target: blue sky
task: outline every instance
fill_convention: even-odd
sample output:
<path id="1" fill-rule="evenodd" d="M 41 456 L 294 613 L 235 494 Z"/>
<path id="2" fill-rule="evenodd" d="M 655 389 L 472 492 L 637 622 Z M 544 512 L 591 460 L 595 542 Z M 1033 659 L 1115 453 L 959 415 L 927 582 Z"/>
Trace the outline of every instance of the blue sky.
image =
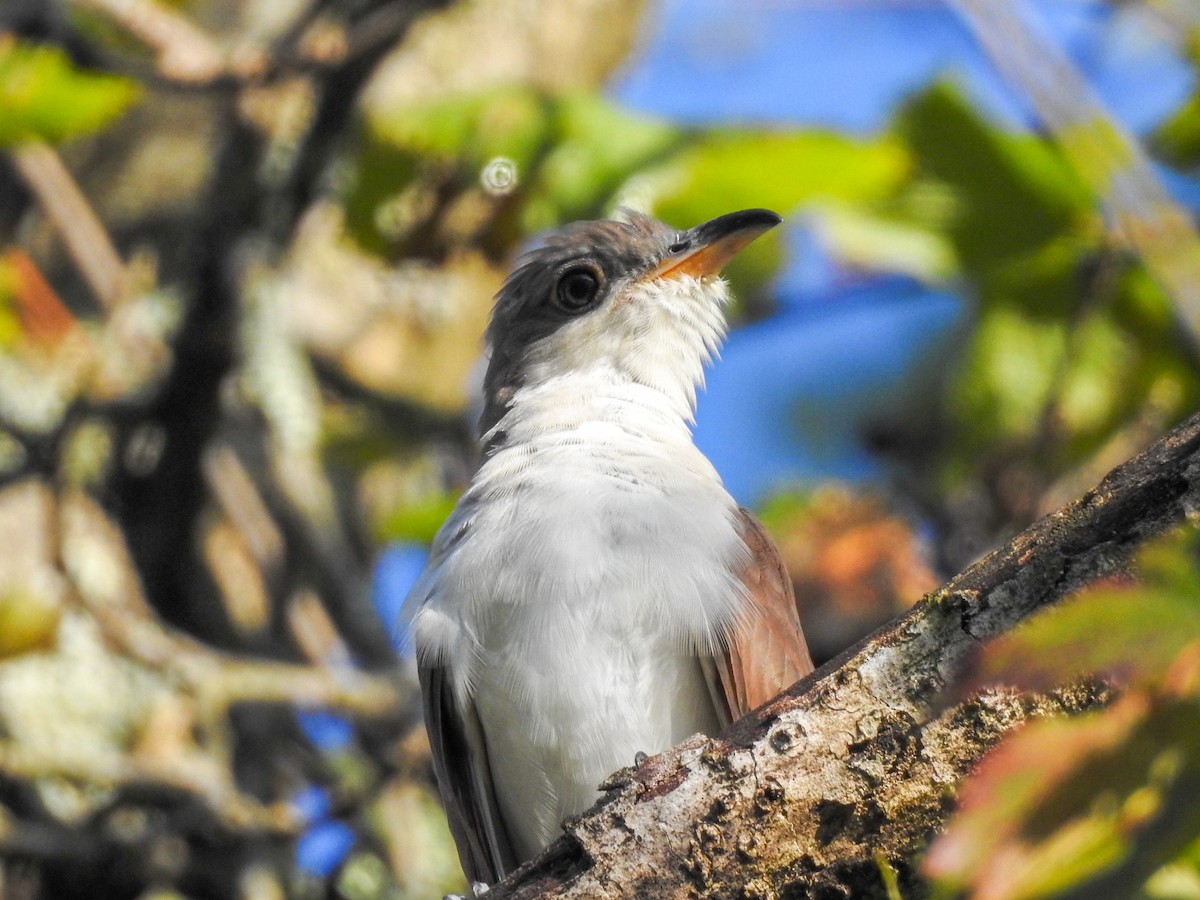
<path id="1" fill-rule="evenodd" d="M 976 102 L 999 120 L 1013 126 L 1033 124 L 1029 106 L 1004 84 L 961 20 L 941 2 L 773 0 L 667 0 L 650 11 L 644 45 L 612 82 L 611 95 L 631 108 L 691 123 L 749 121 L 823 127 L 861 133 L 879 129 L 902 98 L 936 78 L 949 77 L 961 83 Z M 1154 125 L 1189 93 L 1195 76 L 1173 48 L 1170 34 L 1142 12 L 1087 0 L 1040 0 L 1029 7 L 1047 33 L 1062 46 L 1115 114 L 1138 133 Z"/>

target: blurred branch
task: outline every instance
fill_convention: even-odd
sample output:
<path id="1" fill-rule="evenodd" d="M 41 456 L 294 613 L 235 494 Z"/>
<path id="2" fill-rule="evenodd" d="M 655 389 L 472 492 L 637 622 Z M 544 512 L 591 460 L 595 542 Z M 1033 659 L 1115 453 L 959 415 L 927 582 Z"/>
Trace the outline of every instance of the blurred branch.
<path id="1" fill-rule="evenodd" d="M 236 526 L 245 539 L 258 565 L 269 582 L 279 578 L 284 556 L 284 540 L 275 522 L 272 518 L 250 476 L 231 447 L 222 444 L 214 447 L 204 456 L 203 467 L 207 483 L 225 513 Z"/>
<path id="2" fill-rule="evenodd" d="M 395 8 L 404 12 L 394 22 L 389 41 L 313 75 L 318 108 L 290 151 L 287 174 L 268 183 L 261 177 L 263 156 L 270 151 L 270 141 L 238 112 L 236 95 L 224 100 L 226 143 L 220 154 L 198 228 L 194 228 L 193 271 L 181 273 L 190 295 L 184 321 L 174 340 L 175 366 L 144 419 L 159 426 L 165 439 L 160 465 L 146 473 L 119 472 L 112 485 L 148 594 L 173 622 L 200 630 L 203 607 L 189 559 L 181 559 L 177 548 L 189 546 L 196 516 L 207 499 L 200 473 L 202 455 L 220 414 L 219 387 L 233 365 L 239 301 L 248 271 L 261 264 L 269 267 L 291 239 L 300 216 L 316 193 L 330 160 L 356 107 L 356 97 L 382 56 L 416 18 L 445 0 L 419 2 L 370 4 L 363 14 Z M 316 588 L 332 604 L 358 590 L 358 583 L 340 584 L 346 573 L 340 570 Z M 382 655 L 385 636 L 353 649 L 365 658 Z"/>
<path id="3" fill-rule="evenodd" d="M 82 604 L 123 652 L 154 670 L 166 673 L 206 699 L 205 708 L 222 713 L 237 703 L 296 703 L 303 706 L 332 707 L 365 717 L 378 717 L 397 712 L 405 706 L 398 683 L 391 677 L 365 675 L 354 670 L 304 666 L 238 658 L 212 650 L 196 640 L 163 627 L 142 596 L 119 530 L 92 499 L 73 491 L 60 500 L 60 530 L 63 560 Z"/>
<path id="4" fill-rule="evenodd" d="M 87 48 L 87 55 L 107 66 L 164 87 L 186 90 L 237 89 L 265 84 L 287 76 L 318 75 L 341 68 L 359 57 L 372 57 L 396 44 L 415 17 L 450 0 L 394 0 L 370 5 L 357 21 L 342 23 L 321 20 L 335 5 L 326 0 L 313 0 L 271 44 L 251 41 L 225 51 L 214 38 L 180 12 L 155 0 L 68 0 L 78 6 L 89 6 L 104 14 L 155 53 L 154 70 L 112 56 L 112 52 L 88 44 L 79 34 L 69 35 L 71 46 Z"/>
<path id="5" fill-rule="evenodd" d="M 206 34 L 188 18 L 174 9 L 153 0 L 70 0 L 77 5 L 88 6 L 104 13 L 124 28 L 132 35 L 154 50 L 159 71 L 166 77 L 189 82 L 212 81 L 225 67 L 224 55 L 213 39 Z"/>
<path id="6" fill-rule="evenodd" d="M 1190 0 L 1145 0 L 1144 7 L 1161 20 L 1163 33 L 1172 37 L 1177 44 L 1186 46 L 1193 32 L 1200 29 L 1200 7 Z"/>
<path id="7" fill-rule="evenodd" d="M 736 896 L 751 890 L 754 896 L 883 896 L 877 857 L 887 858 L 909 882 L 908 859 L 943 822 L 955 785 L 1002 735 L 1031 717 L 1089 708 L 1108 699 L 1107 690 L 1095 685 L 1064 689 L 1048 696 L 989 691 L 946 708 L 946 692 L 980 641 L 1011 628 L 1037 610 L 1096 579 L 1123 570 L 1136 546 L 1193 515 L 1200 506 L 1200 418 L 1198 414 L 1108 476 L 1080 499 L 1046 517 L 950 581 L 914 608 L 715 738 L 697 737 L 610 778 L 607 795 L 590 812 L 566 824 L 567 833 L 533 862 L 490 890 L 488 898 L 578 898 Z"/>
<path id="8" fill-rule="evenodd" d="M 30 143 L 19 146 L 11 153 L 15 167 L 64 241 L 69 253 L 98 300 L 110 312 L 121 300 L 126 284 L 125 266 L 107 231 L 55 150 L 45 143 Z"/>
<path id="9" fill-rule="evenodd" d="M 236 789 L 227 774 L 218 774 L 218 769 L 192 759 L 170 760 L 140 760 L 135 756 L 104 753 L 93 747 L 80 747 L 74 752 L 57 755 L 40 750 L 32 751 L 0 741 L 0 772 L 9 777 L 28 781 L 59 778 L 94 786 L 111 787 L 140 785 L 153 790 L 173 790 L 196 796 L 228 828 L 239 831 L 294 832 L 302 823 L 295 811 L 284 804 L 262 804 Z M 0 834 L 0 847 L 5 841 Z"/>
<path id="10" fill-rule="evenodd" d="M 388 396 L 374 390 L 348 375 L 342 367 L 317 354 L 310 354 L 309 360 L 322 385 L 348 400 L 361 405 L 379 416 L 381 420 L 402 431 L 406 438 L 417 442 L 439 439 L 463 446 L 473 444 L 472 429 L 462 415 L 442 413 L 422 404 L 396 396 Z"/>
<path id="11" fill-rule="evenodd" d="M 1029 99 L 1040 118 L 1085 182 L 1096 192 L 1121 238 L 1141 256 L 1150 272 L 1172 298 L 1194 345 L 1200 343 L 1200 239 L 1186 211 L 1172 199 L 1155 175 L 1148 155 L 1133 136 L 1109 113 L 1086 80 L 1056 44 L 1042 33 L 1022 0 L 948 0 L 967 22 L 1003 75 Z"/>

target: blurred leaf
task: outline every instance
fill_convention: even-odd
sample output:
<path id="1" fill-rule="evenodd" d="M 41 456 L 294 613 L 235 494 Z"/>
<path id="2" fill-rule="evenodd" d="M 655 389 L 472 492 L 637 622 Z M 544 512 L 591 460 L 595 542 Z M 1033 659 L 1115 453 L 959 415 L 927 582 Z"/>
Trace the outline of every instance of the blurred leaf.
<path id="1" fill-rule="evenodd" d="M 989 642 L 981 652 L 977 678 L 984 682 L 999 682 L 1029 689 L 1054 686 L 1090 674 L 1147 679 L 1161 676 L 1180 650 L 1189 643 L 1200 639 L 1200 584 L 1187 595 L 1144 588 L 1094 590 L 1079 594 L 1030 621 L 1024 627 Z"/>
<path id="2" fill-rule="evenodd" d="M 996 265 L 1038 250 L 1052 238 L 1079 227 L 1095 215 L 1092 193 L 1055 150 L 1036 136 L 1011 134 L 989 126 L 953 88 L 941 84 L 913 99 L 900 115 L 894 128 L 906 139 L 916 157 L 921 173 L 953 186 L 962 201 L 949 232 L 965 267 L 985 274 Z"/>
<path id="3" fill-rule="evenodd" d="M 874 860 L 879 871 L 886 893 L 887 900 L 903 900 L 899 884 L 899 880 L 896 870 L 882 853 L 876 852 Z"/>
<path id="4" fill-rule="evenodd" d="M 416 180 L 421 171 L 420 158 L 410 151 L 399 147 L 368 129 L 357 142 L 358 154 L 342 198 L 345 214 L 345 227 L 348 235 L 361 249 L 379 256 L 387 256 L 396 235 L 396 229 L 390 225 L 397 216 L 396 204 L 404 202 L 401 191 Z M 415 198 L 407 198 L 411 206 L 421 202 Z"/>
<path id="5" fill-rule="evenodd" d="M 1012 134 L 990 125 L 950 87 L 938 86 L 913 99 L 898 117 L 894 129 L 910 145 L 918 172 L 897 203 L 885 205 L 877 214 L 909 221 L 909 230 L 945 236 L 965 277 L 975 289 L 975 329 L 947 383 L 946 405 L 951 418 L 939 461 L 944 488 L 982 472 L 1001 472 L 1015 464 L 1025 468 L 1032 483 L 1050 483 L 1094 454 L 1134 417 L 1153 407 L 1164 422 L 1183 416 L 1200 395 L 1191 350 L 1182 342 L 1169 299 L 1137 261 L 1115 254 L 1105 243 L 1094 193 L 1055 148 L 1036 136 Z M 1088 132 L 1081 152 L 1106 149 L 1106 134 Z M 933 203 L 917 201 L 925 195 L 937 198 Z"/>
<path id="6" fill-rule="evenodd" d="M 1196 568 L 1197 551 L 1200 547 L 1200 530 L 1183 528 L 1141 549 L 1135 567 L 1145 584 L 1122 587 L 1103 586 L 1085 590 L 1042 612 L 1016 630 L 987 642 L 978 654 L 971 681 L 974 687 L 1000 682 L 1024 689 L 1045 689 L 1090 675 L 1116 676 L 1145 682 L 1160 679 L 1185 646 L 1200 640 L 1200 575 Z"/>
<path id="7" fill-rule="evenodd" d="M 412 541 L 428 545 L 453 510 L 458 499 L 458 493 L 448 491 L 398 506 L 385 516 L 376 529 L 376 537 L 380 543 L 391 541 Z"/>
<path id="8" fill-rule="evenodd" d="M 507 156 L 523 171 L 529 167 L 547 140 L 551 122 L 552 100 L 530 88 L 514 86 L 439 101 L 424 106 L 406 107 L 386 116 L 376 116 L 371 123 L 373 132 L 380 140 L 419 156 L 434 156 L 449 160 L 464 159 L 477 166 L 494 156 Z"/>
<path id="9" fill-rule="evenodd" d="M 831 204 L 818 209 L 822 233 L 844 263 L 863 269 L 907 274 L 927 282 L 943 281 L 956 272 L 957 264 L 953 248 L 942 234 L 914 223 L 879 215 L 862 207 L 849 204 Z"/>
<path id="10" fill-rule="evenodd" d="M 38 139 L 55 142 L 100 129 L 121 113 L 137 98 L 139 91 L 134 81 L 113 75 L 84 72 L 74 67 L 64 53 L 53 48 L 0 39 L 0 147 Z"/>
<path id="11" fill-rule="evenodd" d="M 618 187 L 637 169 L 662 156 L 682 140 L 677 130 L 658 121 L 631 115 L 596 94 L 582 93 L 553 96 L 532 88 L 513 86 L 404 109 L 372 119 L 364 148 L 355 165 L 355 178 L 347 199 L 348 225 L 353 235 L 368 249 L 377 250 L 389 244 L 386 223 L 380 223 L 380 209 L 393 201 L 418 207 L 403 212 L 411 222 L 432 213 L 445 184 L 464 191 L 479 182 L 485 169 L 492 161 L 501 160 L 515 168 L 515 188 L 508 196 L 517 202 L 522 233 L 531 233 L 575 219 L 601 215 Z"/>
<path id="12" fill-rule="evenodd" d="M 1200 644 L 1192 644 L 1179 658 L 1163 690 L 1153 693 L 1131 692 L 1106 711 L 1069 721 L 1043 721 L 1025 727 L 986 756 L 960 793 L 959 810 L 930 849 L 923 868 L 934 880 L 936 895 L 956 894 L 1000 900 L 1054 896 L 1087 897 L 1129 896 L 1156 870 L 1187 847 L 1200 831 L 1200 720 L 1200 698 L 1197 694 Z"/>
<path id="13" fill-rule="evenodd" d="M 750 206 L 765 206 L 784 211 L 823 200 L 862 203 L 882 200 L 892 195 L 910 172 L 911 160 L 903 144 L 894 138 L 857 139 L 829 132 L 740 130 L 719 130 L 701 135 L 667 165 L 682 168 L 687 175 L 675 191 L 662 194 L 655 205 L 664 214 L 685 221 L 700 221 L 724 212 Z"/>
<path id="14" fill-rule="evenodd" d="M 1092 118 L 1055 130 L 1054 138 L 1063 148 L 1082 179 L 1099 194 L 1107 196 L 1115 190 L 1115 178 L 1122 173 L 1128 171 L 1134 162 L 1133 153 L 1118 125 L 1108 118 Z"/>
<path id="15" fill-rule="evenodd" d="M 1159 127 L 1153 138 L 1155 149 L 1166 161 L 1179 166 L 1190 166 L 1200 159 L 1200 93 L 1195 94 Z"/>
<path id="16" fill-rule="evenodd" d="M 21 322 L 17 311 L 16 302 L 19 274 L 13 259 L 7 253 L 0 256 L 0 349 L 10 350 L 20 337 L 22 331 Z"/>
<path id="17" fill-rule="evenodd" d="M 397 778 L 384 788 L 370 814 L 374 830 L 384 845 L 402 888 L 398 897 L 412 899 L 442 896 L 451 891 L 463 892 L 469 887 L 464 880 L 455 846 L 441 804 L 427 785 Z"/>
<path id="18" fill-rule="evenodd" d="M 0 259 L 0 264 L 5 268 L 0 277 L 0 299 L 10 291 L 22 335 L 32 343 L 44 348 L 53 348 L 74 332 L 77 326 L 76 320 L 29 254 L 17 247 L 12 247 Z"/>
<path id="19" fill-rule="evenodd" d="M 1147 882 L 1140 896 L 1149 900 L 1200 900 L 1200 839 L 1197 839 L 1174 860 L 1154 874 Z"/>
<path id="20" fill-rule="evenodd" d="M 1096 673 L 1132 679 L 1133 684 L 1109 710 L 1069 721 L 1040 722 L 1023 728 L 988 755 L 961 790 L 959 810 L 929 853 L 925 866 L 941 891 L 997 899 L 1051 896 L 1085 897 L 1134 896 L 1154 871 L 1177 857 L 1177 877 L 1187 877 L 1187 856 L 1179 856 L 1200 834 L 1200 675 L 1200 530 L 1187 526 L 1143 547 L 1134 566 L 1145 584 L 1122 589 L 1109 586 L 1086 591 L 1041 614 L 1015 632 L 989 641 L 978 657 L 969 689 L 998 682 L 1024 689 L 1042 689 Z"/>
<path id="21" fill-rule="evenodd" d="M 678 146 L 684 137 L 678 130 L 657 120 L 630 114 L 595 94 L 575 93 L 555 100 L 555 128 L 552 145 L 539 172 L 523 223 L 528 232 L 549 228 L 570 220 L 603 214 L 606 203 L 630 175 Z"/>
<path id="22" fill-rule="evenodd" d="M 955 449 L 964 456 L 978 458 L 998 443 L 1010 443 L 1016 436 L 1029 436 L 1036 430 L 1045 405 L 1049 402 L 1067 339 L 1066 322 L 1048 323 L 1037 320 L 1012 307 L 998 305 L 981 311 L 972 339 L 965 352 L 960 376 L 951 384 L 951 407 L 962 424 L 965 442 Z"/>
<path id="23" fill-rule="evenodd" d="M 792 580 L 810 651 L 819 665 L 916 602 L 939 583 L 925 556 L 926 549 L 915 529 L 884 496 L 864 486 L 825 481 L 816 490 L 777 492 L 760 508 L 761 518 L 775 541 Z"/>
<path id="24" fill-rule="evenodd" d="M 53 645 L 63 610 L 60 599 L 51 596 L 45 589 L 11 587 L 0 592 L 0 659 L 35 649 L 45 649 Z"/>

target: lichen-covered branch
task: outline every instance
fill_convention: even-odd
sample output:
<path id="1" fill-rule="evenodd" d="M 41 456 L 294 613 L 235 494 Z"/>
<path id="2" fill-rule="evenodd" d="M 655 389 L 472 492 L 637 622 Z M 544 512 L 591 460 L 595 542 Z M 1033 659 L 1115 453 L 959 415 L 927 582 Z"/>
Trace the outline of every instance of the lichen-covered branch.
<path id="1" fill-rule="evenodd" d="M 1082 498 L 1043 519 L 965 571 L 910 611 L 714 739 L 698 737 L 612 777 L 606 797 L 585 815 L 566 824 L 567 835 L 487 895 L 498 900 L 539 897 L 620 898 L 829 896 L 868 897 L 885 895 L 876 859 L 881 855 L 900 869 L 902 884 L 911 877 L 903 863 L 940 825 L 959 779 L 1000 736 L 1031 717 L 1080 710 L 1105 701 L 1105 688 L 1087 684 L 1039 696 L 993 691 L 947 707 L 947 690 L 978 641 L 1011 628 L 1031 613 L 1099 577 L 1122 570 L 1135 546 L 1193 514 L 1200 499 L 1200 419 L 1197 415 L 1111 474 Z"/>

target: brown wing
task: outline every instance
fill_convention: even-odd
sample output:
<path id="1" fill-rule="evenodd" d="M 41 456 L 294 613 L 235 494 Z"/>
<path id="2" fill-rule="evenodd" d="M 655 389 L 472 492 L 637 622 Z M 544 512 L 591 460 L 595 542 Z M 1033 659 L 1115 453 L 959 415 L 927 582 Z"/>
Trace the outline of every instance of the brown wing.
<path id="1" fill-rule="evenodd" d="M 447 681 L 445 669 L 439 666 L 419 668 L 425 722 L 431 746 L 434 772 L 443 804 L 464 872 L 470 880 L 493 884 L 515 869 L 518 864 L 500 814 L 492 782 L 483 730 L 473 708 L 458 710 Z"/>
<path id="2" fill-rule="evenodd" d="M 750 552 L 750 561 L 741 577 L 752 601 L 751 608 L 730 639 L 724 653 L 715 660 L 717 677 L 730 719 L 735 720 L 761 705 L 814 669 L 802 631 L 791 582 L 778 551 L 763 527 L 749 511 L 739 508 L 740 533 Z"/>

